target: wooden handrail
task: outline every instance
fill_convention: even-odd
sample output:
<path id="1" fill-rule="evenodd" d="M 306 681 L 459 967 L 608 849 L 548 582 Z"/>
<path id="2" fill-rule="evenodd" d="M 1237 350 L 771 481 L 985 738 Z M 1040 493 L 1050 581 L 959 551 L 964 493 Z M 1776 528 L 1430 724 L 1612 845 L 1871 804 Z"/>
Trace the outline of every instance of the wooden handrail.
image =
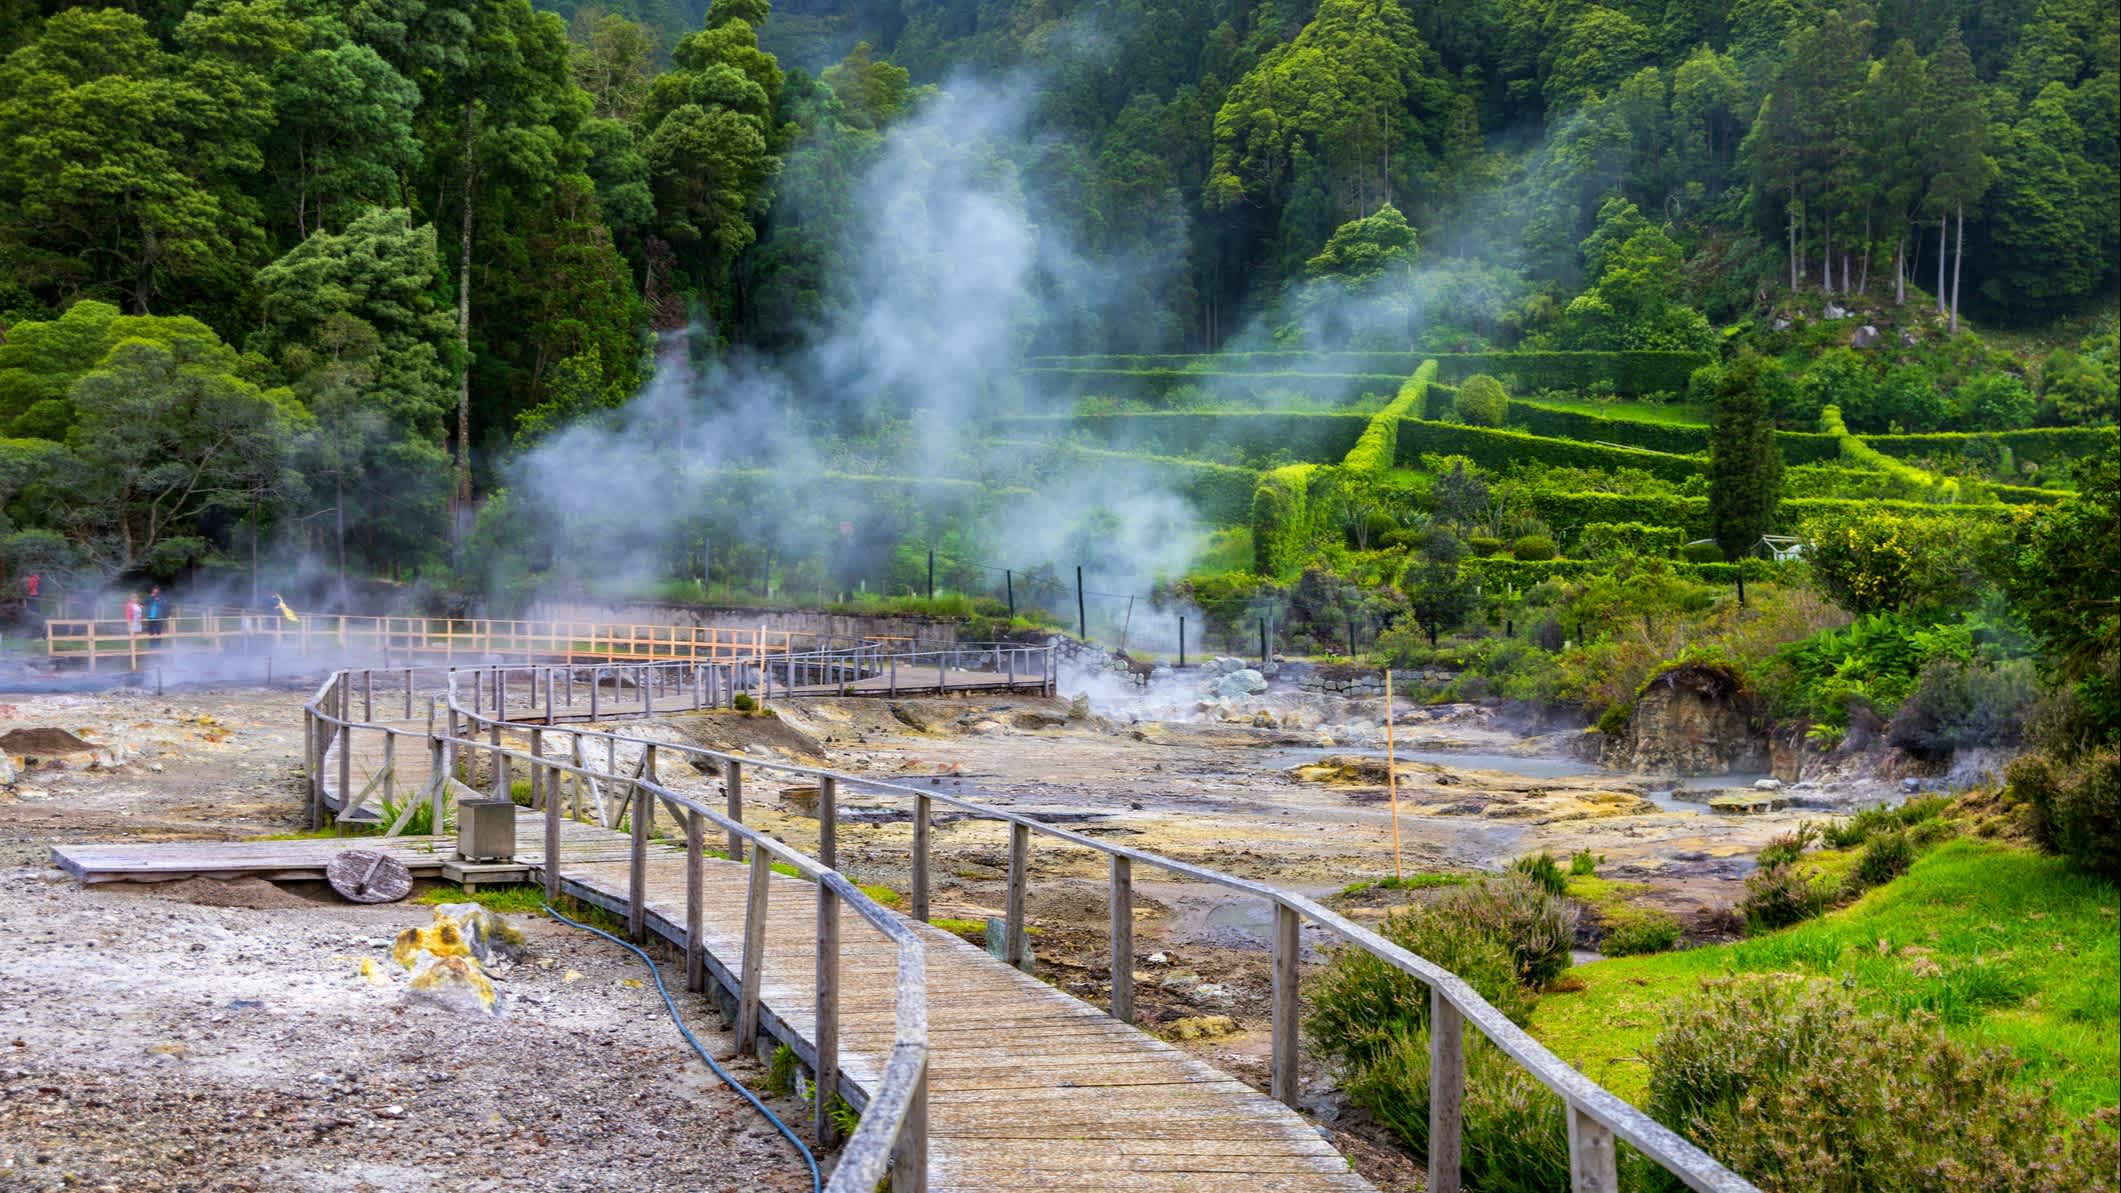
<path id="1" fill-rule="evenodd" d="M 1123 930 L 1117 908 L 1131 895 L 1131 870 L 1136 863 L 1261 898 L 1275 908 L 1271 1083 L 1275 1097 L 1294 1106 L 1298 1037 L 1296 974 L 1300 923 L 1308 921 L 1429 986 L 1434 1007 L 1450 1012 L 1437 1017 L 1432 1035 L 1432 1158 L 1457 1155 L 1460 1126 L 1458 1111 L 1464 1078 L 1463 1051 L 1454 1030 L 1469 1022 L 1511 1059 L 1563 1100 L 1568 1118 L 1573 1188 L 1582 1193 L 1616 1187 L 1614 1140 L 1625 1141 L 1700 1193 L 1757 1193 L 1756 1187 L 1674 1132 L 1596 1083 L 1514 1024 L 1460 977 L 1307 898 L 1268 884 L 1102 840 L 962 797 L 822 768 L 576 727 L 558 730 L 586 739 L 656 748 L 723 764 L 731 774 L 762 769 L 915 801 L 916 816 L 913 905 L 915 918 L 927 918 L 927 822 L 936 803 L 1011 826 L 1011 861 L 1004 930 L 1012 951 L 1023 935 L 1023 889 L 1030 867 L 1019 859 L 1033 833 L 1111 857 L 1115 989 L 1130 966 L 1131 915 Z M 1447 1193 L 1458 1189 L 1458 1172 L 1437 1167 L 1430 1175 L 1430 1188 Z M 734 835 L 742 831 L 740 797 L 733 789 L 729 815 L 713 818 Z M 1125 1018 L 1131 1007 L 1115 997 L 1114 1015 Z M 503 723 L 476 713 L 480 724 Z"/>

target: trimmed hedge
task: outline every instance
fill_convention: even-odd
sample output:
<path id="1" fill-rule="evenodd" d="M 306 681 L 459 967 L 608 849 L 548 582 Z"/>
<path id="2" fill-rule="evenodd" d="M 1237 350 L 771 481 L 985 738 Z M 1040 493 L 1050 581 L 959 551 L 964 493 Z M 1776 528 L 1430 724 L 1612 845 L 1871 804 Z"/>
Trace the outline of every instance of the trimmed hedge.
<path id="1" fill-rule="evenodd" d="M 1792 465 L 1833 463 L 1841 459 L 1841 445 L 1837 436 L 1820 433 L 1777 430 L 1774 435 L 1778 451 L 1785 463 Z"/>
<path id="2" fill-rule="evenodd" d="M 1847 429 L 1838 406 L 1830 404 L 1822 409 L 1821 422 L 1825 432 L 1838 438 L 1843 456 L 1854 464 L 1871 467 L 1892 477 L 1913 491 L 1925 494 L 1940 503 L 1980 502 L 1980 483 L 1942 476 L 1908 465 L 1875 449 Z"/>
<path id="3" fill-rule="evenodd" d="M 1456 382 L 1481 372 L 1518 378 L 1520 391 L 1541 388 L 1582 390 L 1599 381 L 1611 381 L 1616 392 L 1627 395 L 1664 391 L 1684 393 L 1692 371 L 1713 361 L 1709 353 L 1676 351 L 1568 351 L 1459 353 L 1372 352 L 1231 352 L 1216 355 L 1042 356 L 1026 360 L 1029 371 L 1147 371 L 1244 373 L 1305 372 L 1409 375 L 1423 360 L 1436 359 L 1441 380 Z"/>
<path id="4" fill-rule="evenodd" d="M 1601 416 L 1542 405 L 1534 401 L 1519 399 L 1511 401 L 1505 425 L 1537 435 L 1591 441 L 1603 441 L 1674 454 L 1699 454 L 1708 450 L 1708 428 L 1704 426 L 1664 424 L 1635 419 Z"/>
<path id="5" fill-rule="evenodd" d="M 1242 525 L 1247 519 L 1260 473 L 1252 469 L 1175 457 L 1097 449 L 1073 443 L 997 441 L 997 445 L 1032 452 L 1047 451 L 1114 475 L 1113 480 L 1137 489 L 1166 488 L 1182 493 L 1210 523 L 1220 526 Z"/>
<path id="6" fill-rule="evenodd" d="M 1574 534 L 1594 523 L 1632 522 L 1677 528 L 1688 542 L 1709 537 L 1707 498 L 1670 495 L 1634 495 L 1599 492 L 1567 493 L 1534 489 L 1528 495 L 1532 511 L 1562 534 Z M 1942 505 L 1902 500 L 1862 498 L 1784 498 L 1778 506 L 1775 522 L 1777 532 L 1794 533 L 1809 519 L 1822 514 L 1849 511 L 1881 510 L 1949 517 L 2003 517 L 2005 507 L 1998 505 Z"/>
<path id="7" fill-rule="evenodd" d="M 1346 455 L 1343 465 L 1352 470 L 1367 473 L 1383 472 L 1393 466 L 1397 459 L 1398 437 L 1402 420 L 1423 410 L 1429 383 L 1437 371 L 1435 361 L 1425 361 L 1403 384 L 1394 400 L 1372 418 L 1355 445 Z"/>
<path id="8" fill-rule="evenodd" d="M 1293 572 L 1309 556 L 1311 544 L 1320 537 L 1321 504 L 1311 501 L 1311 487 L 1332 470 L 1327 466 L 1305 463 L 1276 468 L 1261 475 L 1252 495 L 1249 517 L 1253 535 L 1256 574 L 1271 577 Z"/>
<path id="9" fill-rule="evenodd" d="M 1636 468 L 1675 482 L 1703 473 L 1705 461 L 1700 458 L 1638 449 L 1611 447 L 1559 438 L 1538 436 L 1507 429 L 1485 428 L 1428 420 L 1404 419 L 1398 437 L 1398 462 L 1404 466 L 1415 466 L 1423 454 L 1462 455 L 1491 470 L 1501 471 L 1517 464 L 1536 462 L 1551 465 L 1609 469 Z"/>
<path id="10" fill-rule="evenodd" d="M 1985 439 L 2010 450 L 2015 459 L 2034 462 L 2045 468 L 2098 454 L 2113 447 L 2118 431 L 2113 427 L 2061 427 L 1973 433 L 1940 433 L 1864 436 L 1862 441 L 1884 455 L 1902 459 L 1942 455 L 1964 455 L 1969 444 Z"/>
<path id="11" fill-rule="evenodd" d="M 1199 387 L 1218 399 L 1258 401 L 1291 394 L 1325 405 L 1349 405 L 1367 394 L 1390 394 L 1404 382 L 1406 372 L 1358 373 L 1298 371 L 1274 372 L 1213 372 L 1178 369 L 1062 369 L 1020 368 L 1018 376 L 1051 396 L 1072 399 L 1094 396 L 1162 405 L 1174 390 L 1184 387 Z"/>
<path id="12" fill-rule="evenodd" d="M 1662 556 L 1674 555 L 1687 537 L 1678 526 L 1646 524 L 1638 521 L 1623 522 L 1592 522 L 1584 525 L 1578 539 L 1577 555 L 1588 558 L 1597 558 L 1612 554 L 1629 553 Z"/>
<path id="13" fill-rule="evenodd" d="M 1469 557 L 1461 562 L 1461 567 L 1485 587 L 1506 586 L 1522 590 L 1547 580 L 1560 580 L 1600 574 L 1610 570 L 1610 565 L 1599 561 L 1572 559 L 1525 561 L 1502 557 L 1487 558 Z M 1780 565 L 1764 559 L 1749 558 L 1736 563 L 1695 563 L 1675 561 L 1667 563 L 1673 574 L 1707 583 L 1734 583 L 1742 570 L 1748 580 L 1772 580 Z"/>
<path id="14" fill-rule="evenodd" d="M 1079 430 L 1100 443 L 1126 450 L 1173 457 L 1204 457 L 1233 446 L 1250 458 L 1266 458 L 1283 451 L 1298 459 L 1317 462 L 1339 461 L 1350 451 L 1372 421 L 1368 415 L 1326 412 L 1170 411 L 1066 416 L 1011 416 L 994 420 L 1000 430 L 1044 439 Z"/>

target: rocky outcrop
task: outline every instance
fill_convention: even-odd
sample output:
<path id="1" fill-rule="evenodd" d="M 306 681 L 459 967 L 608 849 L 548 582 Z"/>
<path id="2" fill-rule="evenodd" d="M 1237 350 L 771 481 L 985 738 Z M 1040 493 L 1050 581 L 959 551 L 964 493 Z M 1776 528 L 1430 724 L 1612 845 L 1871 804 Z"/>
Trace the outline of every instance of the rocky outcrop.
<path id="1" fill-rule="evenodd" d="M 1729 668 L 1707 663 L 1686 663 L 1668 669 L 1645 684 L 1625 731 L 1608 746 L 1603 762 L 1608 766 L 1640 772 L 1668 771 L 1685 776 L 1767 771 L 1770 761 L 1770 742 L 1758 715 L 1756 699 Z"/>

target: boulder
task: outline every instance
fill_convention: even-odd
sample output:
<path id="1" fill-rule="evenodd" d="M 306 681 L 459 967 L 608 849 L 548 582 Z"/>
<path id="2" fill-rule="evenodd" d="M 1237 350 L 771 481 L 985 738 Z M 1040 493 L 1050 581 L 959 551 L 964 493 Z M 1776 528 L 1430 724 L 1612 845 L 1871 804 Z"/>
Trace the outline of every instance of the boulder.
<path id="1" fill-rule="evenodd" d="M 1215 694 L 1223 700 L 1237 699 L 1264 691 L 1268 685 L 1266 678 L 1255 670 L 1244 668 L 1225 675 L 1216 683 Z"/>
<path id="2" fill-rule="evenodd" d="M 1830 321 L 1838 320 L 1847 317 L 1848 310 L 1829 300 L 1824 309 L 1823 319 Z"/>
<path id="3" fill-rule="evenodd" d="M 1010 724 L 1019 730 L 1041 730 L 1061 727 L 1067 723 L 1067 718 L 1054 713 L 1040 710 L 1019 710 L 1011 715 Z"/>
<path id="4" fill-rule="evenodd" d="M 487 966 L 511 964 L 521 959 L 526 946 L 522 934 L 498 914 L 474 903 L 436 906 L 431 924 L 403 930 L 392 944 L 392 960 L 412 974 L 404 995 L 410 1001 L 435 1005 L 459 1014 L 503 1015 L 505 1005 Z"/>
<path id="5" fill-rule="evenodd" d="M 408 1001 L 427 1003 L 456 1013 L 498 1016 L 505 1012 L 504 1003 L 492 980 L 476 960 L 461 956 L 439 957 L 423 953 L 423 959 L 414 970 L 405 995 Z"/>
<path id="6" fill-rule="evenodd" d="M 1608 750 L 1606 763 L 1640 772 L 1669 770 L 1682 776 L 1766 771 L 1771 760 L 1768 736 L 1756 728 L 1756 700 L 1740 679 L 1727 668 L 1707 663 L 1686 663 L 1663 672 L 1646 684 L 1625 731 Z"/>
<path id="7" fill-rule="evenodd" d="M 1882 337 L 1878 328 L 1869 324 L 1865 324 L 1852 333 L 1850 342 L 1852 347 L 1858 349 L 1866 349 L 1877 345 Z"/>
<path id="8" fill-rule="evenodd" d="M 1899 334 L 1899 342 L 1902 347 L 1911 347 L 1916 346 L 1918 340 L 1914 333 L 1903 329 Z"/>

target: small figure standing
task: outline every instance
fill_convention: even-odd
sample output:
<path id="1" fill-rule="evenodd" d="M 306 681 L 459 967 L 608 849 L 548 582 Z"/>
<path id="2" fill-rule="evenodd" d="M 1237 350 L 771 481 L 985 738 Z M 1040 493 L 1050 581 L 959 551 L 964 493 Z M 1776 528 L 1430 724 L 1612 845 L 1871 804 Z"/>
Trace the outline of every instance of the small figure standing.
<path id="1" fill-rule="evenodd" d="M 142 633 L 143 609 L 137 592 L 129 595 L 123 610 L 129 635 L 136 637 Z"/>
<path id="2" fill-rule="evenodd" d="M 167 601 L 158 585 L 151 588 L 145 610 L 146 629 L 150 638 L 159 642 L 166 631 Z"/>

